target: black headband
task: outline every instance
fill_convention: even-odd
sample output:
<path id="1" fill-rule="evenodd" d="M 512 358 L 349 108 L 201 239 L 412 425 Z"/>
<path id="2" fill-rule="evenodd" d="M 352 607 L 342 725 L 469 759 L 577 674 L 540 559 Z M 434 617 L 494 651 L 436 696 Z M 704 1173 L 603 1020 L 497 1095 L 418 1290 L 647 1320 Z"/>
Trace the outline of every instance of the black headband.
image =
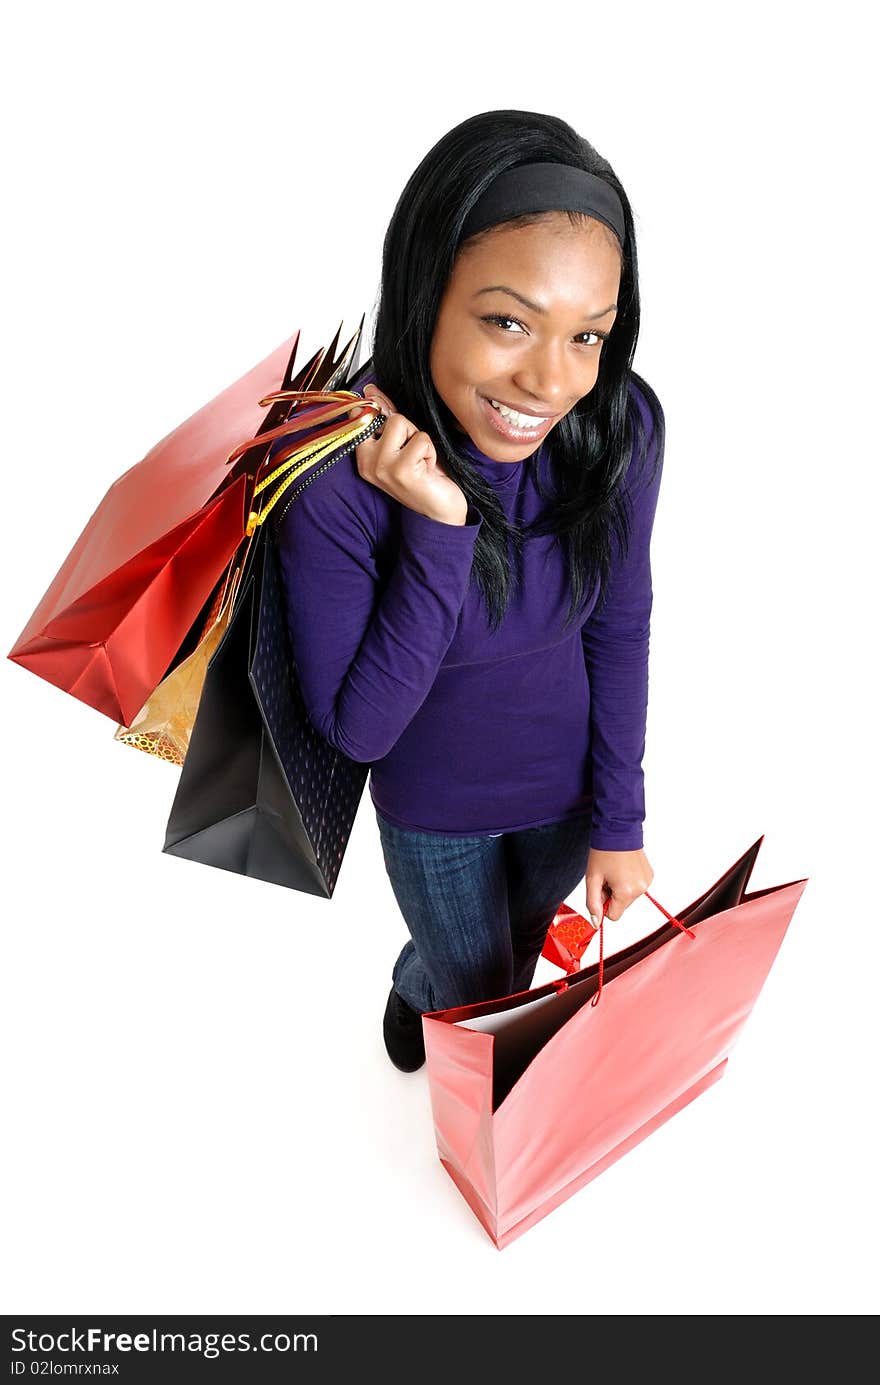
<path id="1" fill-rule="evenodd" d="M 498 175 L 480 197 L 467 216 L 461 233 L 460 241 L 487 227 L 528 212 L 563 210 L 581 211 L 601 221 L 614 231 L 622 246 L 625 239 L 625 222 L 622 204 L 614 188 L 601 178 L 578 167 L 558 163 L 536 162 L 517 166 Z"/>

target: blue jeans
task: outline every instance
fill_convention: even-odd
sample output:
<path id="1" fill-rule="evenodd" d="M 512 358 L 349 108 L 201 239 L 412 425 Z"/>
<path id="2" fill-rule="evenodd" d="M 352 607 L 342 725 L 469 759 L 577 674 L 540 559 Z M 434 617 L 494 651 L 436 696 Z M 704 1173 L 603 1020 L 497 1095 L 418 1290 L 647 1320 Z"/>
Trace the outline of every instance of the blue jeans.
<path id="1" fill-rule="evenodd" d="M 496 836 L 455 836 L 401 829 L 376 811 L 386 870 L 411 937 L 396 960 L 392 975 L 395 988 L 410 1006 L 421 1013 L 498 998 L 529 988 L 550 924 L 559 906 L 585 877 L 591 832 L 591 814 Z"/>

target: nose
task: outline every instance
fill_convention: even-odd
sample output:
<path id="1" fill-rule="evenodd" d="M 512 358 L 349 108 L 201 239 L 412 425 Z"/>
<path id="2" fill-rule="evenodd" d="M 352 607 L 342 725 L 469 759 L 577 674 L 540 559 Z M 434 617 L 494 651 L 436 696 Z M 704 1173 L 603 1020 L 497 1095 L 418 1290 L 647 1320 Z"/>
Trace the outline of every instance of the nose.
<path id="1" fill-rule="evenodd" d="M 535 341 L 529 351 L 520 358 L 514 377 L 517 390 L 538 408 L 561 413 L 566 411 L 582 392 L 583 362 L 578 372 L 576 363 L 572 360 L 568 343 L 543 343 Z"/>

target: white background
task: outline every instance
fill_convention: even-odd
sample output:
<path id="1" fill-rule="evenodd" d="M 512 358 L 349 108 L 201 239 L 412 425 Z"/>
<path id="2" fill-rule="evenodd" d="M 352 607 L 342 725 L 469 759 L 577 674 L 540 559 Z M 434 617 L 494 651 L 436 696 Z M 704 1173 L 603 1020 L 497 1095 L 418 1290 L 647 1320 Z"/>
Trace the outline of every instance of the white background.
<path id="1" fill-rule="evenodd" d="M 635 206 L 642 274 L 643 328 L 636 364 L 664 401 L 669 433 L 657 522 L 645 837 L 658 900 L 680 909 L 765 833 L 752 888 L 810 877 L 779 958 L 720 1084 L 499 1255 L 436 1159 L 426 1074 L 401 1075 L 385 1057 L 380 1027 L 393 961 L 407 934 L 383 868 L 375 817 L 366 795 L 330 903 L 162 854 L 177 770 L 113 742 L 114 723 L 8 660 L 2 666 L 4 749 L 3 1097 L 4 1312 L 213 1313 L 865 1314 L 876 1310 L 876 1033 L 875 644 L 877 461 L 874 151 L 867 138 L 868 49 L 860 5 L 653 6 L 448 4 L 428 15 L 405 5 L 307 7 L 259 2 L 231 10 L 176 1 L 149 6 L 19 6 L 3 33 L 3 447 L 6 475 L 2 634 L 8 652 L 109 484 L 175 426 L 301 327 L 303 360 L 344 321 L 347 333 L 374 307 L 384 226 L 413 167 L 449 127 L 479 110 L 508 107 L 560 114 L 612 161 Z M 609 945 L 654 928 L 657 912 L 641 899 Z"/>

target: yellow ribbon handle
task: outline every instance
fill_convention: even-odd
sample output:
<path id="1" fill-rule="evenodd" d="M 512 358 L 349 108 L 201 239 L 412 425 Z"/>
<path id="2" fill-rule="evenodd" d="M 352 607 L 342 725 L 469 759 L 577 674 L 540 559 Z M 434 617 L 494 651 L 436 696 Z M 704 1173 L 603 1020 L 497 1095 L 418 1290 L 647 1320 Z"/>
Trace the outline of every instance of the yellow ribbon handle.
<path id="1" fill-rule="evenodd" d="M 371 415 L 370 424 L 383 413 L 379 405 L 350 391 L 301 391 L 287 390 L 266 396 L 260 403 L 264 404 L 287 399 L 326 405 L 305 417 L 295 417 L 275 430 L 238 447 L 230 456 L 231 461 L 258 442 L 264 442 L 271 437 L 285 437 L 321 426 L 316 434 L 284 456 L 282 462 L 268 475 L 254 486 L 252 498 L 266 490 L 277 478 L 288 472 L 275 492 L 259 511 L 250 510 L 245 534 L 250 537 L 293 482 L 331 453 L 366 434 L 364 419 L 365 414 Z M 328 421 L 352 413 L 352 401 L 363 408 L 364 412 L 354 423 L 349 417 L 335 424 Z"/>

